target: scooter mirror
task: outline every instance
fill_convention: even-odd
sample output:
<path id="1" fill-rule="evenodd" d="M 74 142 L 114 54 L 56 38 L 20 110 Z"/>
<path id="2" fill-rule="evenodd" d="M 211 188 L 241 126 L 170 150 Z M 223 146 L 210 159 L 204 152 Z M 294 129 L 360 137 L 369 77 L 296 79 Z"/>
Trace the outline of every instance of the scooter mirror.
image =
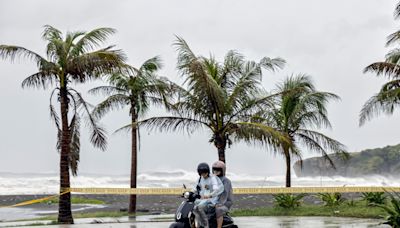
<path id="1" fill-rule="evenodd" d="M 187 188 L 185 184 L 183 184 L 183 188 L 186 189 Z"/>

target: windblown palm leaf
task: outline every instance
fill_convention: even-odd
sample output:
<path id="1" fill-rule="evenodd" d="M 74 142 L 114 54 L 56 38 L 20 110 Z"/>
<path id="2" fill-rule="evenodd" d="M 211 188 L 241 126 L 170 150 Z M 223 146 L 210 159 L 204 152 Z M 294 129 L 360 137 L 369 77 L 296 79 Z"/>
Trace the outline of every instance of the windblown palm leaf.
<path id="1" fill-rule="evenodd" d="M 398 64 L 400 59 L 400 49 L 396 49 L 387 54 L 385 62 L 380 62 L 374 63 L 370 65 L 365 68 L 364 72 L 373 72 L 378 75 L 386 75 L 390 80 L 381 87 L 380 91 L 369 99 L 364 105 L 360 113 L 359 118 L 359 123 L 361 127 L 366 121 L 370 120 L 375 117 L 382 113 L 386 114 L 391 115 L 400 103 L 400 65 Z"/>

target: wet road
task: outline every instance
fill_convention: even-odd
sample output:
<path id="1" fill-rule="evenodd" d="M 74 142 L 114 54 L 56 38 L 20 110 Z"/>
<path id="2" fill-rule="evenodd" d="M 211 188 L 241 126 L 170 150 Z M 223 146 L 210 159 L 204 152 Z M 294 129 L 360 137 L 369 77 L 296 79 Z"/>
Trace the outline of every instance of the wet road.
<path id="1" fill-rule="evenodd" d="M 238 217 L 234 219 L 238 226 L 242 228 L 263 228 L 267 227 L 292 228 L 318 227 L 341 228 L 355 228 L 390 227 L 385 225 L 379 225 L 380 220 L 372 219 L 344 218 L 332 217 Z M 59 225 L 43 226 L 33 226 L 36 227 L 59 228 L 73 228 L 77 227 L 84 228 L 167 228 L 172 222 L 138 222 L 136 223 L 124 222 L 122 223 L 94 224 Z"/>

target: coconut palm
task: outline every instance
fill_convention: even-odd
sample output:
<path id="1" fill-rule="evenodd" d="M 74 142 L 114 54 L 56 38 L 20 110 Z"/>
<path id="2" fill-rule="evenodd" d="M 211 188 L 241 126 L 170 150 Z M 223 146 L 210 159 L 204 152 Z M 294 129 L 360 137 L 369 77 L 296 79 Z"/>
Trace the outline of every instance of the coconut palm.
<path id="1" fill-rule="evenodd" d="M 266 126 L 262 127 L 245 122 L 249 116 L 256 112 L 257 105 L 267 103 L 271 100 L 271 96 L 266 95 L 261 88 L 262 68 L 274 71 L 283 67 L 285 60 L 278 58 L 262 58 L 260 62 L 246 61 L 244 56 L 234 51 L 229 51 L 226 55 L 224 60 L 221 64 L 212 56 L 208 58 L 196 55 L 191 50 L 185 40 L 178 37 L 174 45 L 178 52 L 178 69 L 185 80 L 184 87 L 177 88 L 179 94 L 178 101 L 169 107 L 174 115 L 149 118 L 138 123 L 151 129 L 157 128 L 162 131 L 169 130 L 185 130 L 192 132 L 201 128 L 209 130 L 211 136 L 209 142 L 214 144 L 217 149 L 219 160 L 226 162 L 225 153 L 226 146 L 231 144 L 233 140 L 250 142 L 268 142 L 275 137 L 280 138 L 281 134 Z M 260 139 L 255 141 L 252 139 Z"/>
<path id="2" fill-rule="evenodd" d="M 395 48 L 388 53 L 385 57 L 384 61 L 372 63 L 364 69 L 364 73 L 368 72 L 372 72 L 379 76 L 383 75 L 387 77 L 389 81 L 383 85 L 378 93 L 374 95 L 364 104 L 359 116 L 359 122 L 361 127 L 367 121 L 383 113 L 390 115 L 393 114 L 394 110 L 399 106 L 400 102 L 400 48 Z M 394 45 L 399 43 L 400 39 L 400 30 L 395 32 L 388 36 L 386 46 Z M 396 19 L 400 17 L 400 3 L 398 3 L 395 12 L 395 17 Z"/>
<path id="3" fill-rule="evenodd" d="M 279 147 L 275 147 L 276 153 L 282 154 L 285 158 L 286 162 L 286 187 L 291 187 L 291 161 L 293 156 L 301 162 L 302 158 L 302 154 L 300 148 L 302 146 L 312 151 L 320 153 L 329 161 L 332 166 L 334 165 L 328 154 L 329 151 L 346 155 L 345 147 L 339 142 L 319 132 L 318 129 L 322 127 L 332 127 L 327 115 L 326 106 L 330 100 L 336 100 L 340 98 L 332 93 L 317 91 L 310 77 L 306 75 L 290 76 L 277 86 L 277 90 L 280 96 L 276 97 L 275 105 L 267 107 L 258 118 L 253 116 L 253 120 L 261 121 L 263 123 L 278 130 L 289 139 L 289 143 L 285 142 L 281 142 Z"/>
<path id="4" fill-rule="evenodd" d="M 165 78 L 157 77 L 155 73 L 161 68 L 161 61 L 159 57 L 155 57 L 146 61 L 138 68 L 130 67 L 134 70 L 132 74 L 114 74 L 108 78 L 109 86 L 99 86 L 89 91 L 89 93 L 96 94 L 100 93 L 109 96 L 95 108 L 93 112 L 94 116 L 100 118 L 110 111 L 120 109 L 125 107 L 129 107 L 129 114 L 131 118 L 131 138 L 132 142 L 131 153 L 131 175 L 130 188 L 137 188 L 137 160 L 139 127 L 135 125 L 137 121 L 144 117 L 148 111 L 151 104 L 158 105 L 168 104 L 167 98 L 171 93 L 171 83 Z M 136 195 L 130 195 L 129 213 L 136 213 Z"/>
<path id="5" fill-rule="evenodd" d="M 0 45 L 0 57 L 4 59 L 12 59 L 25 57 L 34 61 L 37 65 L 38 71 L 25 79 L 22 83 L 23 88 L 30 87 L 47 89 L 52 88 L 50 99 L 50 114 L 56 125 L 58 132 L 57 148 L 60 153 L 60 193 L 70 187 L 70 169 L 73 175 L 77 175 L 80 149 L 80 134 L 81 114 L 77 111 L 81 109 L 86 116 L 86 122 L 91 131 L 90 140 L 93 145 L 103 150 L 106 148 L 106 139 L 104 130 L 98 126 L 96 120 L 90 115 L 89 106 L 78 91 L 72 87 L 73 83 L 84 83 L 105 74 L 111 73 L 123 66 L 125 57 L 121 51 L 115 49 L 111 46 L 95 50 L 116 30 L 109 28 L 100 28 L 87 32 L 68 32 L 65 36 L 58 30 L 52 26 L 44 25 L 43 39 L 47 42 L 46 51 L 47 58 L 43 57 L 39 54 L 20 46 L 4 45 Z M 73 223 L 71 211 L 71 193 L 60 194 L 59 201 L 59 208 L 58 223 Z M 60 110 L 58 113 L 53 103 L 53 97 L 57 95 L 57 99 L 60 104 Z"/>

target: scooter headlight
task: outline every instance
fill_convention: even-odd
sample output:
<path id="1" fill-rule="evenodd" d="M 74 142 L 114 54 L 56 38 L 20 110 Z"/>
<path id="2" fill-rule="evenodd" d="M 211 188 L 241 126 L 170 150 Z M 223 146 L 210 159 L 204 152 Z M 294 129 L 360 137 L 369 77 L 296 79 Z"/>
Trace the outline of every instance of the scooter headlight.
<path id="1" fill-rule="evenodd" d="M 190 195 L 190 192 L 185 192 L 184 194 L 184 198 L 189 199 Z"/>

